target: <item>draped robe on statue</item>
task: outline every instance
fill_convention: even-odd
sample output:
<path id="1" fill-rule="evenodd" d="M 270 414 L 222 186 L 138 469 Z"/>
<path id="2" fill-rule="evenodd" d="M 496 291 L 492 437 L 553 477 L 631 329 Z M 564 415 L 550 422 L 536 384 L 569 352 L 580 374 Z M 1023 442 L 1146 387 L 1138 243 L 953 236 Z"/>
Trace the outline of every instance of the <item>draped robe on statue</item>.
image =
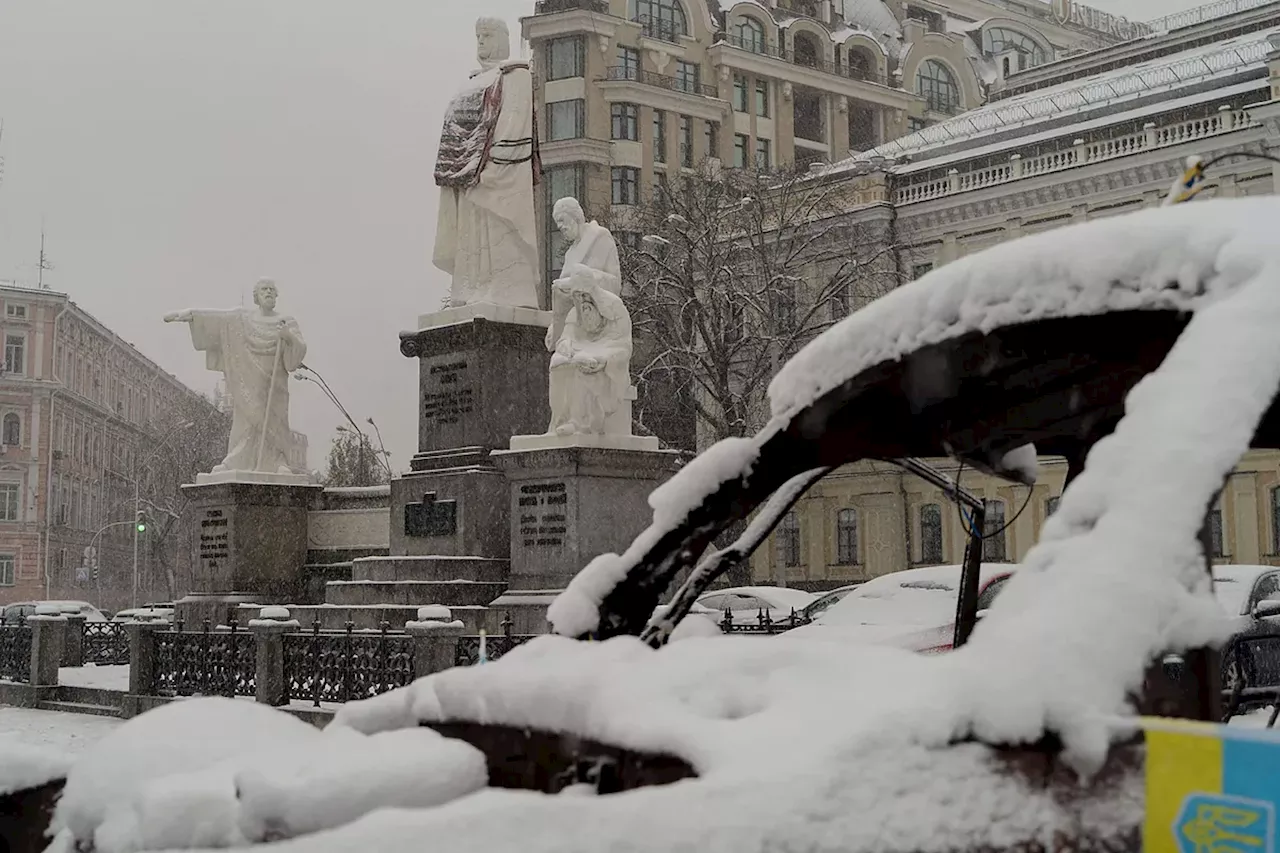
<path id="1" fill-rule="evenodd" d="M 552 416 L 549 432 L 553 433 L 572 424 L 576 433 L 605 434 L 607 418 L 619 408 L 630 385 L 630 360 L 632 352 L 632 326 L 630 316 L 621 299 L 595 282 L 583 267 L 576 267 L 577 276 L 557 282 L 556 288 L 580 297 L 587 296 L 596 307 L 598 317 L 584 316 L 575 305 L 565 323 L 550 361 L 550 400 Z M 595 359 L 603 364 L 603 369 L 593 372 L 583 371 L 582 364 L 586 359 Z"/>
<path id="2" fill-rule="evenodd" d="M 206 353 L 206 368 L 224 373 L 227 393 L 232 404 L 232 424 L 227 457 L 213 471 L 260 471 L 272 473 L 290 473 L 287 455 L 294 439 L 289 423 L 289 377 L 303 362 L 307 348 L 294 318 L 278 314 L 266 316 L 254 309 L 237 308 L 229 310 L 192 310 L 190 327 L 194 349 Z M 288 344 L 279 338 L 278 331 L 282 323 L 295 338 Z"/>
<path id="3" fill-rule="evenodd" d="M 538 308 L 537 291 L 540 274 L 534 207 L 534 188 L 539 175 L 532 78 L 527 61 L 511 60 L 473 74 L 469 85 L 452 100 L 446 114 L 435 172 L 436 183 L 441 189 L 433 264 L 453 276 L 450 301 L 453 306 L 479 302 Z"/>

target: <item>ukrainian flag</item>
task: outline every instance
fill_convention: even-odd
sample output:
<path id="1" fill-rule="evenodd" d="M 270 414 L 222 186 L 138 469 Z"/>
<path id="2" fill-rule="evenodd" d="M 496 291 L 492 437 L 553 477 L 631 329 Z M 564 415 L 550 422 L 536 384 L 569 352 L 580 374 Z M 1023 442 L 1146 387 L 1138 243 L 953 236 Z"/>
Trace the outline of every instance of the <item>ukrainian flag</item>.
<path id="1" fill-rule="evenodd" d="M 1143 719 L 1146 748 L 1146 813 L 1143 834 L 1143 853 L 1276 853 L 1276 813 L 1280 800 L 1280 733 L 1169 719 Z"/>

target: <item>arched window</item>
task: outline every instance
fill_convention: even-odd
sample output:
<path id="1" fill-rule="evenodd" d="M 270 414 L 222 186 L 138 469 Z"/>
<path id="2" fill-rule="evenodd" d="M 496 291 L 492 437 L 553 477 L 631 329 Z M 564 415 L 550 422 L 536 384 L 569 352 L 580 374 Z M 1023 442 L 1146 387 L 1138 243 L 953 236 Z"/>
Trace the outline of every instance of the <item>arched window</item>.
<path id="1" fill-rule="evenodd" d="M 766 43 L 764 27 L 759 21 L 749 16 L 742 16 L 734 26 L 734 35 L 737 46 L 755 53 L 766 53 Z"/>
<path id="2" fill-rule="evenodd" d="M 809 67 L 817 67 L 821 58 L 820 50 L 814 37 L 808 33 L 800 32 L 793 37 L 793 61 L 798 65 Z"/>
<path id="3" fill-rule="evenodd" d="M 679 0 L 630 0 L 630 19 L 642 24 L 645 35 L 673 42 L 676 36 L 689 36 L 687 18 Z"/>
<path id="4" fill-rule="evenodd" d="M 837 512 L 837 565 L 854 565 L 858 563 L 858 536 L 857 513 L 855 509 L 842 509 Z"/>
<path id="5" fill-rule="evenodd" d="M 923 62 L 918 70 L 916 80 L 917 93 L 925 98 L 927 111 L 949 114 L 956 114 L 961 107 L 960 91 L 954 76 L 946 66 L 935 60 L 930 59 Z"/>
<path id="6" fill-rule="evenodd" d="M 875 64 L 866 51 L 851 47 L 847 50 L 846 57 L 847 75 L 854 79 L 868 79 L 871 75 L 871 70 Z"/>
<path id="7" fill-rule="evenodd" d="M 940 564 L 943 560 L 943 536 L 941 507 L 937 504 L 924 504 L 920 510 L 920 526 L 921 564 Z"/>
<path id="8" fill-rule="evenodd" d="M 1011 51 L 1016 52 L 1020 58 L 1017 66 L 1013 70 L 1024 70 L 1041 65 L 1048 61 L 1048 54 L 1038 42 L 1024 33 L 1004 27 L 990 27 L 983 32 L 983 48 L 987 56 L 994 56 L 1007 53 Z"/>
<path id="9" fill-rule="evenodd" d="M 776 531 L 776 538 L 777 560 L 783 567 L 795 567 L 800 565 L 800 527 L 797 515 L 793 511 L 787 513 L 780 522 Z"/>
<path id="10" fill-rule="evenodd" d="M 10 413 L 5 415 L 3 419 L 2 436 L 2 441 L 5 446 L 21 446 L 21 422 L 19 416 L 15 413 Z"/>

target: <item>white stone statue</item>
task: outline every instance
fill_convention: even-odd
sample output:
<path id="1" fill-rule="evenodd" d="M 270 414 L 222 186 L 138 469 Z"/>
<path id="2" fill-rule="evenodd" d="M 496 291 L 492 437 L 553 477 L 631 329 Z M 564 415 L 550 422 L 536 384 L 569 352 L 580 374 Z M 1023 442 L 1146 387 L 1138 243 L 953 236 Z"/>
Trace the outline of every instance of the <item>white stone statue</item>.
<path id="1" fill-rule="evenodd" d="M 206 353 L 206 368 L 224 373 L 227 396 L 232 409 L 232 425 L 227 456 L 211 473 L 215 475 L 250 473 L 273 475 L 290 480 L 296 477 L 288 462 L 295 439 L 289 424 L 289 376 L 302 364 L 307 348 L 295 318 L 275 312 L 278 290 L 273 280 L 261 279 L 254 287 L 254 307 L 223 310 L 188 310 L 165 315 L 165 322 L 188 322 L 195 350 Z"/>
<path id="2" fill-rule="evenodd" d="M 509 31 L 504 21 L 488 17 L 477 20 L 476 29 L 480 69 L 473 72 L 469 82 L 453 99 L 446 112 L 434 177 L 441 193 L 433 259 L 434 266 L 452 275 L 451 307 L 480 303 L 538 308 L 537 291 L 540 274 L 533 191 L 540 172 L 533 108 L 533 82 L 528 61 L 510 59 Z"/>
<path id="3" fill-rule="evenodd" d="M 609 231 L 595 222 L 587 222 L 579 203 L 571 198 L 557 200 L 552 214 L 563 235 L 570 243 L 562 276 L 553 283 L 554 319 L 547 336 L 547 345 L 552 354 L 550 365 L 550 404 L 552 415 L 549 433 L 561 436 L 615 434 L 630 435 L 630 424 L 620 425 L 612 415 L 626 407 L 631 389 L 629 368 L 632 351 L 632 328 L 630 316 L 618 294 L 621 285 L 616 244 Z"/>

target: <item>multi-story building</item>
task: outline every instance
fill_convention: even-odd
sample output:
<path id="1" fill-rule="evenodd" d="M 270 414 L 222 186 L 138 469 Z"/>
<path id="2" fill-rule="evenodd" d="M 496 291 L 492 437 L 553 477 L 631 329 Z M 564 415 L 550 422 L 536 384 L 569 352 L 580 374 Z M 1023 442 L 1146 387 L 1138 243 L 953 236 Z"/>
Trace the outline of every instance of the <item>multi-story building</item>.
<path id="1" fill-rule="evenodd" d="M 625 224 L 627 208 L 642 203 L 656 187 L 708 160 L 730 167 L 757 163 L 766 168 L 840 160 L 984 103 L 989 88 L 1016 73 L 1147 29 L 1067 0 L 1051 5 L 1041 0 L 738 0 L 536 0 L 534 15 L 523 19 L 523 33 L 533 51 L 544 176 L 540 213 L 548 281 L 562 262 L 563 248 L 548 213 L 559 197 L 576 196 L 590 214 Z"/>
<path id="2" fill-rule="evenodd" d="M 3 371 L 0 375 L 0 603 L 48 597 L 85 599 L 106 608 L 120 608 L 133 599 L 135 514 L 139 508 L 148 514 L 148 529 L 139 535 L 137 558 L 139 598 L 159 600 L 188 589 L 191 543 L 180 485 L 218 461 L 225 452 L 230 420 L 211 401 L 182 384 L 60 292 L 0 285 L 0 330 L 4 345 Z"/>
<path id="3" fill-rule="evenodd" d="M 1266 149 L 1280 141 L 1280 1 L 1228 0 L 1142 26 L 1141 38 L 1008 73 L 992 86 L 988 104 L 848 158 L 813 179 L 854 182 L 882 201 L 849 212 L 852 219 L 881 217 L 892 206 L 901 237 L 902 264 L 911 277 L 1017 236 L 1160 205 L 1189 155 L 1210 157 L 1234 151 Z M 960 562 L 965 545 L 964 527 L 956 509 L 936 489 L 883 464 L 851 466 L 826 479 L 801 502 L 752 564 L 757 578 L 823 588 L 915 565 Z M 1250 453 L 1231 478 L 1211 516 L 1214 557 L 1221 562 L 1280 564 L 1280 452 Z M 987 500 L 993 528 L 1009 527 L 986 543 L 986 559 L 1017 561 L 1030 549 L 1063 487 L 1065 464 L 1042 458 L 1042 480 L 1033 491 L 966 470 L 962 484 Z M 1275 193 L 1280 175 L 1269 161 L 1239 159 L 1217 163 L 1204 197 Z"/>

